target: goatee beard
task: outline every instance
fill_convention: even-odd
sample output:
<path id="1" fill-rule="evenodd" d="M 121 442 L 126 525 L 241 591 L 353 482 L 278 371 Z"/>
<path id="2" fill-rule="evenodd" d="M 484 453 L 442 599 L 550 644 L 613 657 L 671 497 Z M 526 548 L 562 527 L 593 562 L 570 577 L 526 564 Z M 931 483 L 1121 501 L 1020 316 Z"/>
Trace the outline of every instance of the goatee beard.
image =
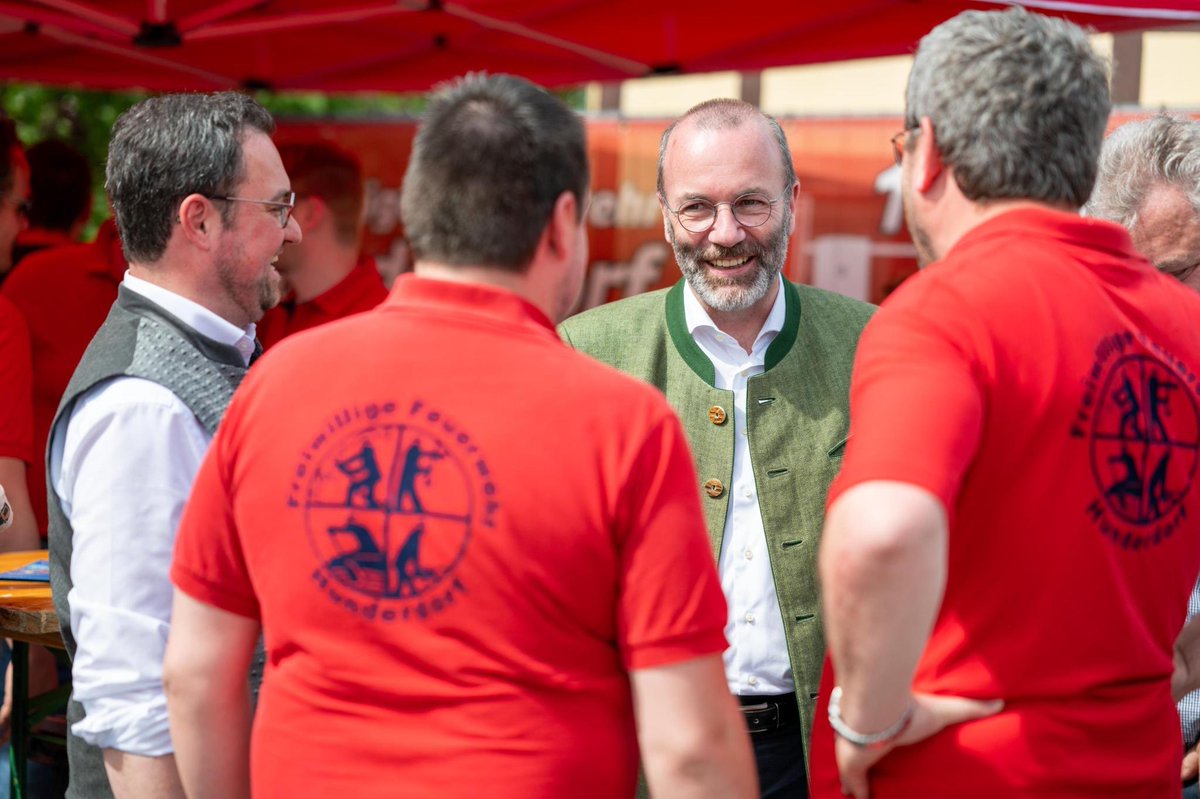
<path id="1" fill-rule="evenodd" d="M 677 240 L 673 227 L 668 229 L 678 265 L 685 278 L 703 304 L 714 310 L 727 313 L 744 310 L 753 306 L 767 295 L 786 259 L 788 219 L 784 221 L 762 244 L 748 239 L 733 247 L 711 245 L 702 251 Z M 728 259 L 748 258 L 754 258 L 756 262 L 753 274 L 737 277 L 723 277 L 720 273 L 712 274 L 700 263 Z"/>

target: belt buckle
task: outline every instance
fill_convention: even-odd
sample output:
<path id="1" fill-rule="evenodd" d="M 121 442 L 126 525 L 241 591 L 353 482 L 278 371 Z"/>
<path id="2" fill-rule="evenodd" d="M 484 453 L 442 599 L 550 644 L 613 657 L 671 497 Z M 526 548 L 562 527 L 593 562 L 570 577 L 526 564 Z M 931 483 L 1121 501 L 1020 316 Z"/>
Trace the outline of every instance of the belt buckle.
<path id="1" fill-rule="evenodd" d="M 757 704 L 741 706 L 745 718 L 749 734 L 761 733 L 780 728 L 781 709 L 778 702 L 765 702 Z"/>

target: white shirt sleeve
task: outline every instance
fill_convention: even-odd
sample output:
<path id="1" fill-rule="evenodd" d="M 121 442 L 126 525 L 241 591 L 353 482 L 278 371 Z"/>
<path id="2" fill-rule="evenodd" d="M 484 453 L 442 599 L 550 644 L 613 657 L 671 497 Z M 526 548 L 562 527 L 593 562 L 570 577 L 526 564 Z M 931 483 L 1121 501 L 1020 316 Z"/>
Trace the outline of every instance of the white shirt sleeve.
<path id="1" fill-rule="evenodd" d="M 93 745 L 149 757 L 172 753 L 161 667 L 169 628 L 173 590 L 168 576 L 178 522 L 211 438 L 186 406 L 166 388 L 147 380 L 122 376 L 92 389 L 77 403 L 68 423 L 55 431 L 52 447 L 52 480 L 74 532 L 70 572 L 73 586 L 68 595 L 72 629 L 78 646 L 72 665 L 74 698 L 84 706 L 86 718 L 72 727 L 75 734 Z"/>

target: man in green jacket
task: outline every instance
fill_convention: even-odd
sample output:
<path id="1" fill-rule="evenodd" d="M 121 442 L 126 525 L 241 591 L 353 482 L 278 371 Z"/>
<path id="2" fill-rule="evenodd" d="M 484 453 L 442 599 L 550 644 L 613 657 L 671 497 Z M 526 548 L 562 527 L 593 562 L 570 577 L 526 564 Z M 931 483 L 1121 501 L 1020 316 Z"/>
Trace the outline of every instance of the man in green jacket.
<path id="1" fill-rule="evenodd" d="M 755 750 L 763 797 L 807 797 L 805 757 L 824 649 L 815 562 L 827 488 L 838 469 L 848 429 L 848 387 L 856 342 L 873 306 L 782 279 L 799 189 L 787 141 L 777 122 L 751 105 L 735 100 L 713 100 L 694 107 L 664 132 L 658 160 L 658 194 L 666 231 L 685 279 L 669 289 L 633 297 L 579 314 L 563 323 L 559 332 L 570 345 L 661 388 L 683 421 L 697 465 L 710 536 L 729 606 L 725 665 L 729 689 L 740 698 Z"/>

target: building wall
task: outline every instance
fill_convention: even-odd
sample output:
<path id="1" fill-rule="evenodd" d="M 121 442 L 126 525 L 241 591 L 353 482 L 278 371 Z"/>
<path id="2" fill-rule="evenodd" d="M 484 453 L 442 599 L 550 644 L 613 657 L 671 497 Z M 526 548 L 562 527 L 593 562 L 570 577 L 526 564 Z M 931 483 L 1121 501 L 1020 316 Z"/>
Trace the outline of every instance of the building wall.
<path id="1" fill-rule="evenodd" d="M 909 55 L 826 64 L 767 69 L 760 73 L 760 106 L 767 112 L 781 117 L 898 115 L 903 111 L 904 89 L 911 63 Z M 1141 63 L 1115 63 L 1116 71 L 1131 71 L 1138 88 L 1138 104 L 1143 108 L 1195 109 L 1200 107 L 1200 31 L 1181 30 L 1122 35 L 1141 38 Z M 586 93 L 587 110 L 617 112 L 625 118 L 676 117 L 698 102 L 715 97 L 742 97 L 743 76 L 734 71 L 709 74 L 638 79 L 621 82 L 617 107 L 604 108 L 602 87 L 593 84 Z M 1114 52 L 1114 37 L 1103 33 L 1092 38 L 1096 49 L 1111 60 Z"/>

